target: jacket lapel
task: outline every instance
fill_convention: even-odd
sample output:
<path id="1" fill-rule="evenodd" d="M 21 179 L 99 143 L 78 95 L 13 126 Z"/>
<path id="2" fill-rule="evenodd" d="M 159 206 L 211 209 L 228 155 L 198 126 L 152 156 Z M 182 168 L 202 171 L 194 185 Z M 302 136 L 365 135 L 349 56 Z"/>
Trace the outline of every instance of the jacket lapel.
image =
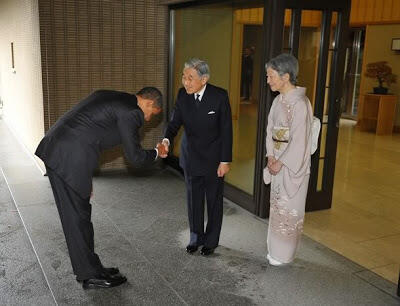
<path id="1" fill-rule="evenodd" d="M 202 99 L 200 103 L 200 107 L 198 108 L 204 108 L 204 107 L 210 100 L 210 86 L 208 83 L 207 85 L 203 95 Z"/>

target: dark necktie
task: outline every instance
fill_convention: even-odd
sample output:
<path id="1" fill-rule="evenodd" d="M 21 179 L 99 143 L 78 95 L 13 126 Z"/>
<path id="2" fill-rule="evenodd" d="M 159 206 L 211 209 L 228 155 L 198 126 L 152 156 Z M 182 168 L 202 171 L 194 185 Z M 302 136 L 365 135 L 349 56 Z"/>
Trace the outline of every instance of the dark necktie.
<path id="1" fill-rule="evenodd" d="M 200 98 L 199 100 L 200 94 L 195 94 L 195 103 L 197 107 L 198 107 L 200 103 Z"/>

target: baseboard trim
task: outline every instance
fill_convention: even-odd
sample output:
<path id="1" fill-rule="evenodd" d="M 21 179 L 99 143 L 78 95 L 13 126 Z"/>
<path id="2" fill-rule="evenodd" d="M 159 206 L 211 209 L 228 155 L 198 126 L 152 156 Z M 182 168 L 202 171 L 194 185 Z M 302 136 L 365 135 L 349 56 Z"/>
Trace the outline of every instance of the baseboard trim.
<path id="1" fill-rule="evenodd" d="M 3 114 L 0 118 L 2 118 L 4 121 L 8 129 L 12 134 L 17 141 L 21 146 L 27 155 L 32 159 L 34 163 L 41 173 L 43 175 L 45 175 L 45 171 L 41 168 L 38 162 L 35 158 L 34 156 L 29 150 L 20 138 L 17 132 L 14 130 L 12 125 Z"/>

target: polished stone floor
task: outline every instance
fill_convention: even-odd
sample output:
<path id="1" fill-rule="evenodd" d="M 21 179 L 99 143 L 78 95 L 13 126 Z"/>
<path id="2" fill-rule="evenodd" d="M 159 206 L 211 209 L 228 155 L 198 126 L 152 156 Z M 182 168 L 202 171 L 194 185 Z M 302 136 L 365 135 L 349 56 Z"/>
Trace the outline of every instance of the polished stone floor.
<path id="1" fill-rule="evenodd" d="M 188 236 L 184 183 L 180 175 L 172 170 L 157 165 L 152 169 L 138 172 L 134 175 L 126 173 L 106 173 L 94 179 L 93 219 L 97 252 L 106 266 L 117 265 L 128 278 L 128 282 L 120 287 L 104 290 L 83 290 L 73 276 L 60 223 L 48 181 L 40 172 L 33 160 L 18 143 L 1 119 L 0 122 L 0 305 L 400 305 L 400 299 L 395 296 L 396 285 L 309 238 L 304 235 L 296 260 L 290 265 L 283 267 L 270 267 L 266 261 L 266 243 L 267 221 L 259 219 L 230 202 L 225 202 L 224 217 L 220 246 L 212 257 L 205 258 L 197 254 L 188 256 L 184 250 Z"/>
<path id="2" fill-rule="evenodd" d="M 370 132 L 361 132 L 355 127 L 356 121 L 340 119 L 340 123 L 337 150 L 332 207 L 328 210 L 306 213 L 304 231 L 306 235 L 388 280 L 394 283 L 398 282 L 400 267 L 400 133 L 386 136 L 376 135 Z M 257 103 L 241 104 L 239 120 L 234 120 L 234 161 L 231 166 L 232 170 L 227 177 L 227 181 L 251 195 L 253 188 L 254 163 L 257 122 Z"/>
<path id="3" fill-rule="evenodd" d="M 382 136 L 367 132 L 361 132 L 355 125 L 355 121 L 347 120 L 341 120 L 338 143 L 332 206 L 330 210 L 306 213 L 305 234 L 335 251 L 378 274 L 394 283 L 398 283 L 400 264 L 400 134 Z"/>

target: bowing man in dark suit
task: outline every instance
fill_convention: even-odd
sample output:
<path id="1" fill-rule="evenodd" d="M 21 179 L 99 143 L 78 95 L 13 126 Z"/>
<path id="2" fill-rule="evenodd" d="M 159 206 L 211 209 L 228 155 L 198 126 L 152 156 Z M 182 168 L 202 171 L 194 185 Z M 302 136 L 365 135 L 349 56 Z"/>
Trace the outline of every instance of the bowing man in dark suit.
<path id="1" fill-rule="evenodd" d="M 40 143 L 35 153 L 45 164 L 59 213 L 73 269 L 77 280 L 82 282 L 83 288 L 104 288 L 117 286 L 125 282 L 126 278 L 120 274 L 118 268 L 104 268 L 98 256 L 94 251 L 94 239 L 93 226 L 91 222 L 91 207 L 90 200 L 92 188 L 92 173 L 97 168 L 100 152 L 108 148 L 121 144 L 129 161 L 134 164 L 154 161 L 158 155 L 158 149 L 145 150 L 140 146 L 139 130 L 145 120 L 149 121 L 152 116 L 161 112 L 162 104 L 162 96 L 159 90 L 153 87 L 145 87 L 135 95 L 117 91 L 103 90 L 96 91 L 83 100 L 60 118 L 49 130 Z"/>
<path id="2" fill-rule="evenodd" d="M 229 164 L 232 159 L 232 124 L 230 103 L 226 90 L 207 83 L 210 77 L 208 63 L 198 59 L 192 59 L 184 64 L 182 83 L 184 87 L 179 90 L 172 118 L 168 125 L 163 142 L 167 150 L 169 145 L 173 140 L 182 125 L 184 129 L 184 134 L 181 141 L 180 164 L 184 171 L 187 193 L 187 202 L 190 231 L 190 241 L 186 248 L 187 253 L 193 253 L 197 251 L 199 246 L 203 246 L 200 253 L 206 256 L 213 253 L 219 242 L 223 213 L 223 190 L 224 176 L 229 170 Z M 204 232 L 204 201 L 206 197 L 208 218 L 206 229 Z"/>

